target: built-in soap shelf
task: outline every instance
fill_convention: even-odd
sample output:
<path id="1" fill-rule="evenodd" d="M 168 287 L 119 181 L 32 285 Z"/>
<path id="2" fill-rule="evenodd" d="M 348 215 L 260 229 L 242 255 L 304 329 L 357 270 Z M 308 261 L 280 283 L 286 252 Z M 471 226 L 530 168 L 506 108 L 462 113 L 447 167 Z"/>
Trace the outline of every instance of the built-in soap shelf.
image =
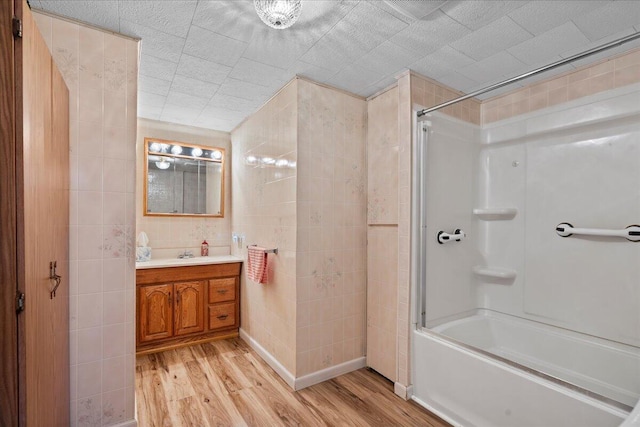
<path id="1" fill-rule="evenodd" d="M 483 277 L 495 279 L 512 280 L 516 278 L 517 272 L 513 270 L 501 268 L 480 266 L 474 266 L 473 269 L 474 274 Z"/>
<path id="2" fill-rule="evenodd" d="M 473 209 L 473 214 L 477 217 L 482 220 L 490 221 L 497 220 L 510 220 L 514 218 L 517 214 L 517 208 L 506 208 L 477 208 Z"/>

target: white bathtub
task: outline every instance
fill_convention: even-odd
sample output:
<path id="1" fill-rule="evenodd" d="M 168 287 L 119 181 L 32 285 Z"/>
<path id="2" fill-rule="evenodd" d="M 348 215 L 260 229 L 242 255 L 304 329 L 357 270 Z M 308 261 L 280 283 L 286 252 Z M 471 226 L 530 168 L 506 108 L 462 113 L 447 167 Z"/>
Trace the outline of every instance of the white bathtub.
<path id="1" fill-rule="evenodd" d="M 626 419 L 640 396 L 640 350 L 635 347 L 603 340 L 535 322 L 480 309 L 476 314 L 440 325 L 428 330 L 415 330 L 412 337 L 413 355 L 413 399 L 456 425 L 467 426 L 549 427 L 596 426 L 618 426 Z"/>

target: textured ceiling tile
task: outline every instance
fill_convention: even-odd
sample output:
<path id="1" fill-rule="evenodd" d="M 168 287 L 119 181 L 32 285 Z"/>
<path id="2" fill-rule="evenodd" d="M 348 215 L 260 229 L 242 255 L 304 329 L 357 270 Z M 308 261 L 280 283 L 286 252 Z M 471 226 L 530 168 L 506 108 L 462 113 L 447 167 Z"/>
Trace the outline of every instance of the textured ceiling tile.
<path id="1" fill-rule="evenodd" d="M 230 38 L 246 42 L 250 42 L 258 25 L 263 25 L 256 13 L 254 6 L 252 1 L 212 1 L 200 1 L 196 9 L 192 24 Z"/>
<path id="2" fill-rule="evenodd" d="M 617 47 L 611 48 L 599 53 L 591 55 L 580 60 L 573 61 L 572 64 L 575 67 L 581 67 L 603 59 L 618 55 L 632 49 L 640 46 L 640 40 L 636 39 L 636 40 L 624 44 Z M 635 32 L 633 28 L 630 28 L 591 43 L 586 46 L 582 46 L 578 49 L 561 54 L 562 57 L 566 58 L 582 52 L 613 41 L 630 35 Z"/>
<path id="3" fill-rule="evenodd" d="M 138 105 L 142 106 L 155 107 L 163 107 L 165 103 L 166 97 L 161 95 L 155 94 L 150 93 L 139 90 L 138 93 Z"/>
<path id="4" fill-rule="evenodd" d="M 362 90 L 374 84 L 381 79 L 384 75 L 376 71 L 365 68 L 358 65 L 353 64 L 346 67 L 332 78 L 328 83 L 334 86 L 354 93 Z"/>
<path id="5" fill-rule="evenodd" d="M 242 120 L 244 117 L 244 113 L 233 111 L 223 108 L 207 106 L 202 111 L 199 117 L 204 119 L 229 120 L 233 121 Z"/>
<path id="6" fill-rule="evenodd" d="M 229 77 L 255 84 L 263 86 L 270 86 L 274 84 L 281 85 L 285 82 L 284 78 L 285 75 L 282 69 L 274 67 L 247 59 L 241 58 L 229 74 Z"/>
<path id="7" fill-rule="evenodd" d="M 233 96 L 216 93 L 207 104 L 207 107 L 216 108 L 224 108 L 231 111 L 242 112 L 252 111 L 260 104 L 256 101 L 248 100 L 241 98 Z"/>
<path id="8" fill-rule="evenodd" d="M 438 10 L 429 15 L 422 20 L 416 22 L 403 30 L 391 38 L 392 42 L 407 49 L 412 50 L 418 57 L 422 57 L 441 48 L 450 43 L 463 37 L 471 32 L 471 31 L 445 14 Z"/>
<path id="9" fill-rule="evenodd" d="M 167 60 L 176 63 L 179 61 L 186 39 L 144 26 L 122 19 L 120 22 L 121 33 L 142 39 L 141 46 L 141 51 L 143 55 L 147 55 Z"/>
<path id="10" fill-rule="evenodd" d="M 446 45 L 445 47 L 428 55 L 422 59 L 417 61 L 410 65 L 410 69 L 411 69 L 425 76 L 430 77 L 435 79 L 451 70 L 456 70 L 474 63 L 474 60 L 452 48 Z"/>
<path id="11" fill-rule="evenodd" d="M 161 116 L 161 120 L 162 120 L 174 123 L 180 123 L 187 124 L 191 125 L 197 119 L 201 113 L 202 109 L 200 108 L 188 108 L 180 106 L 171 105 L 167 104 L 164 108 Z"/>
<path id="12" fill-rule="evenodd" d="M 568 1 L 546 0 L 539 0 L 526 3 L 520 8 L 509 13 L 509 17 L 525 29 L 534 35 L 538 35 L 592 10 L 600 7 L 610 2 L 607 0 L 600 1 L 592 0 L 576 0 Z"/>
<path id="13" fill-rule="evenodd" d="M 189 95 L 181 92 L 171 91 L 167 97 L 165 107 L 169 105 L 188 108 L 193 109 L 203 109 L 207 105 L 208 99 L 206 98 Z"/>
<path id="14" fill-rule="evenodd" d="M 586 45 L 590 42 L 584 35 L 571 21 L 513 47 L 508 49 L 508 52 L 524 63 L 531 65 L 539 65 L 551 62 L 553 58 L 567 51 Z"/>
<path id="15" fill-rule="evenodd" d="M 400 71 L 406 68 L 417 59 L 414 53 L 392 43 L 387 41 L 371 51 L 356 62 L 356 64 L 374 72 L 382 76 L 394 75 Z"/>
<path id="16" fill-rule="evenodd" d="M 484 2 L 478 1 L 458 0 L 448 2 L 440 9 L 446 14 L 468 28 L 476 30 L 482 27 L 516 9 L 526 4 L 521 1 L 507 1 L 503 0 L 485 1 Z"/>
<path id="17" fill-rule="evenodd" d="M 226 66 L 202 59 L 183 54 L 180 59 L 176 72 L 176 74 L 201 80 L 206 82 L 218 84 L 223 82 L 231 70 L 231 67 Z"/>
<path id="18" fill-rule="evenodd" d="M 480 83 L 476 80 L 466 77 L 455 71 L 454 71 L 441 76 L 440 76 L 437 81 L 449 87 L 460 91 L 467 92 L 471 88 L 476 86 Z"/>
<path id="19" fill-rule="evenodd" d="M 235 128 L 235 127 L 241 120 L 236 122 L 227 120 L 220 120 L 213 118 L 206 117 L 201 115 L 193 124 L 195 126 L 205 128 L 212 129 L 220 131 L 229 132 Z"/>
<path id="20" fill-rule="evenodd" d="M 333 48 L 331 42 L 323 38 L 304 54 L 300 59 L 304 62 L 336 72 L 353 61 L 355 58 L 348 57 L 346 53 L 341 53 Z"/>
<path id="21" fill-rule="evenodd" d="M 477 60 L 481 60 L 490 56 L 502 50 L 505 50 L 526 40 L 533 36 L 509 18 L 505 16 L 471 33 L 457 41 L 451 44 L 452 47 L 472 58 Z"/>
<path id="22" fill-rule="evenodd" d="M 186 37 L 188 33 L 197 3 L 197 0 L 163 0 L 161 1 L 119 1 L 119 6 L 120 16 L 124 19 L 171 34 L 181 37 Z"/>
<path id="23" fill-rule="evenodd" d="M 412 23 L 428 15 L 447 2 L 446 1 L 438 0 L 423 0 L 419 1 L 411 0 L 390 0 L 386 1 L 374 0 L 369 2 L 373 5 L 381 9 L 397 18 L 402 20 L 407 23 Z"/>
<path id="24" fill-rule="evenodd" d="M 148 76 L 143 76 L 141 75 L 139 79 L 139 89 L 142 91 L 154 94 L 165 96 L 168 94 L 171 86 L 171 81 L 163 80 Z"/>
<path id="25" fill-rule="evenodd" d="M 292 65 L 287 71 L 286 75 L 287 77 L 286 81 L 290 80 L 297 75 L 305 77 L 312 80 L 322 82 L 326 82 L 335 75 L 335 71 L 330 70 L 303 62 L 299 61 Z"/>
<path id="26" fill-rule="evenodd" d="M 635 0 L 631 1 L 623 0 L 618 0 L 572 20 L 577 26 L 591 41 L 597 40 L 620 31 L 620 30 L 640 24 L 640 1 Z"/>
<path id="27" fill-rule="evenodd" d="M 220 87 L 218 91 L 219 94 L 233 96 L 249 100 L 260 100 L 266 97 L 273 95 L 274 91 L 272 89 L 234 79 L 227 78 Z"/>
<path id="28" fill-rule="evenodd" d="M 154 77 L 160 79 L 171 81 L 176 71 L 177 64 L 163 59 L 145 55 L 141 55 L 140 60 L 139 71 L 140 75 Z"/>
<path id="29" fill-rule="evenodd" d="M 183 51 L 186 54 L 229 66 L 234 66 L 241 56 L 247 44 L 206 30 L 196 26 L 192 26 Z"/>
<path id="30" fill-rule="evenodd" d="M 170 87 L 172 92 L 178 92 L 203 98 L 210 99 L 215 94 L 219 87 L 219 85 L 180 75 L 176 75 L 173 80 Z"/>
<path id="31" fill-rule="evenodd" d="M 41 0 L 40 3 L 43 10 L 51 12 L 106 29 L 117 32 L 119 31 L 118 1 L 107 0 L 98 2 L 89 0 Z"/>
<path id="32" fill-rule="evenodd" d="M 507 52 L 502 51 L 483 60 L 458 69 L 458 72 L 464 76 L 479 82 L 492 83 L 501 80 L 507 76 L 511 76 L 526 71 L 527 65 Z"/>
<path id="33" fill-rule="evenodd" d="M 358 27 L 368 28 L 369 31 L 385 39 L 387 39 L 408 26 L 407 23 L 376 7 L 369 2 L 362 1 L 347 14 L 344 20 Z"/>
<path id="34" fill-rule="evenodd" d="M 137 109 L 137 114 L 139 118 L 143 118 L 155 120 L 159 120 L 162 113 L 162 107 L 157 107 L 141 106 L 139 105 Z"/>

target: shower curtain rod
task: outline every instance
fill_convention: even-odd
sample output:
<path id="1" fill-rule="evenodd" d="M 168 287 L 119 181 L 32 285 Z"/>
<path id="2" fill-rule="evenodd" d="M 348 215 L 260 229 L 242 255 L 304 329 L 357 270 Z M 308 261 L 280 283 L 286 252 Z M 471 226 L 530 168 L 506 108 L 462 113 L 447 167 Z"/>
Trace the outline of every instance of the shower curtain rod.
<path id="1" fill-rule="evenodd" d="M 589 56 L 640 38 L 640 31 L 632 34 L 572 56 L 538 68 L 520 75 L 486 87 L 435 106 L 418 111 L 416 116 L 420 117 L 426 114 L 440 109 L 456 103 L 485 93 L 543 72 L 554 69 L 563 65 Z"/>

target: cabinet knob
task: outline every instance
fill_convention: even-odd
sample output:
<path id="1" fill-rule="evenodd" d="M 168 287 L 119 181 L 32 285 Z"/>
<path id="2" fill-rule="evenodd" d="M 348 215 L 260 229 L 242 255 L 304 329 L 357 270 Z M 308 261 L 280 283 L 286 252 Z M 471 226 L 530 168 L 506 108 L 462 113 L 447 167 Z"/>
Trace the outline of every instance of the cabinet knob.
<path id="1" fill-rule="evenodd" d="M 171 292 L 168 292 L 168 298 L 167 296 L 168 302 L 170 305 L 171 303 Z"/>
<path id="2" fill-rule="evenodd" d="M 222 315 L 216 317 L 220 320 L 224 320 L 229 316 L 226 314 Z"/>
<path id="3" fill-rule="evenodd" d="M 225 294 L 229 291 L 226 289 L 220 289 L 222 290 L 217 290 L 217 293 L 220 294 Z"/>

